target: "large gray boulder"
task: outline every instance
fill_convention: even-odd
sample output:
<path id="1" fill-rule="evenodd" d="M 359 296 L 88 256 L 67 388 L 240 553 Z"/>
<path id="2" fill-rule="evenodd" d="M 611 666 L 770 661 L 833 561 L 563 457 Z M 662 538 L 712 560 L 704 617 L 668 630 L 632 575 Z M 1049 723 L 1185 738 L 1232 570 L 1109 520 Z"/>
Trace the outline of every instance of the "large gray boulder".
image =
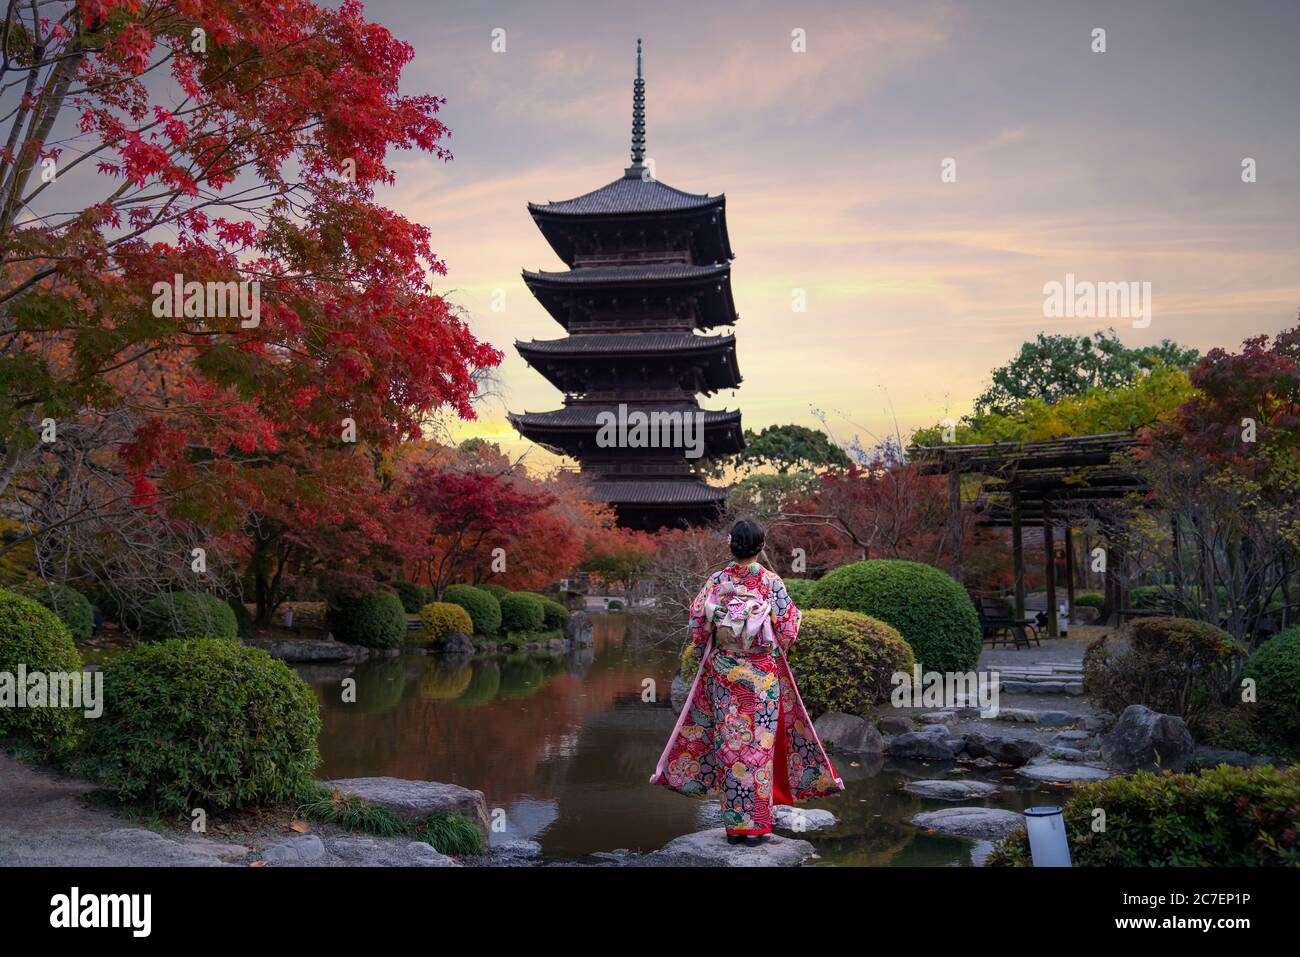
<path id="1" fill-rule="evenodd" d="M 1018 767 L 1025 764 L 1043 750 L 1042 745 L 1032 739 L 1003 737 L 972 731 L 964 734 L 964 749 L 966 754 L 975 759 L 987 757 L 1000 763 Z"/>
<path id="2" fill-rule="evenodd" d="M 944 834 L 971 838 L 997 840 L 1007 836 L 1024 823 L 1022 814 L 1007 810 L 981 807 L 957 807 L 919 813 L 911 818 L 912 824 Z"/>
<path id="3" fill-rule="evenodd" d="M 337 790 L 346 795 L 356 795 L 378 806 L 386 808 L 407 820 L 417 822 L 434 815 L 445 814 L 458 814 L 474 822 L 480 831 L 484 847 L 489 843 L 488 816 L 483 792 L 451 784 L 384 777 L 367 777 L 334 780 L 323 782 L 325 787 Z"/>
<path id="4" fill-rule="evenodd" d="M 565 627 L 565 638 L 572 642 L 577 646 L 585 646 L 594 644 L 594 625 L 589 615 L 584 611 L 574 611 L 570 615 Z"/>
<path id="5" fill-rule="evenodd" d="M 809 860 L 815 852 L 813 845 L 806 841 L 769 834 L 757 848 L 743 845 L 728 845 L 724 827 L 719 827 L 681 836 L 647 857 L 655 859 L 647 863 L 660 863 L 675 866 L 746 867 L 798 866 Z"/>
<path id="6" fill-rule="evenodd" d="M 954 751 L 947 745 L 944 735 L 918 732 L 910 732 L 890 737 L 885 744 L 885 750 L 891 757 L 932 761 L 939 760 L 952 760 Z"/>
<path id="7" fill-rule="evenodd" d="M 837 824 L 837 820 L 832 812 L 821 809 L 784 805 L 774 805 L 773 810 L 773 827 L 800 833 L 833 827 Z"/>
<path id="8" fill-rule="evenodd" d="M 900 734 L 912 732 L 914 728 L 913 718 L 901 715 L 891 715 L 879 719 L 878 728 L 883 734 Z"/>
<path id="9" fill-rule="evenodd" d="M 875 726 L 860 716 L 837 712 L 827 712 L 814 722 L 814 727 L 818 736 L 826 748 L 837 751 L 854 754 L 881 754 L 885 748 L 882 736 Z"/>
<path id="10" fill-rule="evenodd" d="M 473 655 L 475 649 L 471 637 L 459 632 L 451 632 L 443 640 L 438 647 L 438 651 L 442 654 L 449 657 L 464 657 Z"/>
<path id="11" fill-rule="evenodd" d="M 926 798 L 955 801 L 977 799 L 987 797 L 997 793 L 999 788 L 991 783 L 975 780 L 923 780 L 919 781 L 911 781 L 904 785 L 904 791 Z"/>
<path id="12" fill-rule="evenodd" d="M 1194 741 L 1184 721 L 1178 717 L 1159 713 L 1141 705 L 1130 705 L 1110 732 L 1102 737 L 1102 753 L 1108 766 L 1127 773 L 1143 770 L 1165 769 L 1182 772 L 1194 752 Z"/>
<path id="13" fill-rule="evenodd" d="M 290 637 L 278 638 L 250 638 L 245 640 L 245 644 L 265 650 L 272 658 L 289 662 L 335 662 L 364 660 L 369 654 L 369 650 L 364 647 L 342 643 L 331 639 L 321 639 Z"/>

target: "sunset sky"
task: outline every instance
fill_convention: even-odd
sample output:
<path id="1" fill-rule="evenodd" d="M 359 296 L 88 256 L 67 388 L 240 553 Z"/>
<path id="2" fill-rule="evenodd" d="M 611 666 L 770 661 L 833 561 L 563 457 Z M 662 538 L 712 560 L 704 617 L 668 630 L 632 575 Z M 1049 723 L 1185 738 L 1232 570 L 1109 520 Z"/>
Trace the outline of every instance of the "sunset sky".
<path id="1" fill-rule="evenodd" d="M 526 212 L 526 203 L 570 198 L 606 184 L 627 166 L 635 41 L 644 38 L 648 144 L 660 180 L 682 190 L 727 196 L 742 387 L 702 401 L 711 408 L 741 408 L 748 429 L 789 422 L 817 425 L 809 407 L 823 408 L 835 438 L 872 440 L 967 412 L 991 371 L 1039 331 L 1080 333 L 1111 325 L 1133 346 L 1169 338 L 1204 349 L 1295 324 L 1300 288 L 1300 2 L 1133 2 L 1075 4 L 1044 2 L 676 2 L 416 3 L 411 0 L 370 0 L 366 12 L 414 46 L 404 88 L 445 96 L 454 161 L 399 157 L 397 183 L 382 199 L 430 229 L 449 272 L 438 288 L 463 309 L 476 334 L 504 349 L 503 394 L 457 433 L 492 438 L 517 455 L 531 446 L 506 424 L 503 412 L 559 408 L 561 395 L 513 352 L 514 340 L 564 335 L 522 285 L 520 269 L 563 269 Z M 1154 321 L 1144 330 L 1120 320 L 1044 319 L 1042 286 L 1069 273 L 1083 280 L 1151 282 Z M 1245 157 L 1257 161 L 1257 183 L 1241 182 Z M 541 470 L 558 461 L 537 449 L 527 460 Z M 940 182 L 944 159 L 955 159 L 957 182 Z M 1106 30 L 1106 52 L 1092 52 L 1094 27 Z M 791 310 L 794 289 L 806 290 L 807 312 Z M 807 52 L 791 51 L 793 30 L 805 31 Z M 505 312 L 492 312 L 493 290 L 505 290 Z M 504 30 L 505 52 L 491 50 L 497 28 Z"/>

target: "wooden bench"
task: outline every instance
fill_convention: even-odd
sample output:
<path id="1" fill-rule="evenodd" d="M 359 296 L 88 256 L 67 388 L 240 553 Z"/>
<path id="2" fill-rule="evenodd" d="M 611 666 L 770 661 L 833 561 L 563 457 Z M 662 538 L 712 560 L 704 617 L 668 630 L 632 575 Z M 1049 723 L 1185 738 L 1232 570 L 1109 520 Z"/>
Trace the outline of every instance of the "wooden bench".
<path id="1" fill-rule="evenodd" d="M 1034 644 L 1041 646 L 1038 630 L 1034 621 L 1026 618 L 1016 618 L 1006 600 L 998 597 L 981 596 L 975 601 L 980 620 L 983 640 L 989 643 L 991 647 L 996 647 L 999 641 L 1005 644 L 1013 643 L 1016 648 L 1030 648 L 1030 631 Z"/>

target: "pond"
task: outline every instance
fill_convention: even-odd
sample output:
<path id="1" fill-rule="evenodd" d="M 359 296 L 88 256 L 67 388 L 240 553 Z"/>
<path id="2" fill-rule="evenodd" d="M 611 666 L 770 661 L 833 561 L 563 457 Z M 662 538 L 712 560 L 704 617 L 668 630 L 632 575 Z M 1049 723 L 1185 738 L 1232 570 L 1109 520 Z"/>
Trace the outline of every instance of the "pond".
<path id="1" fill-rule="evenodd" d="M 506 831 L 492 834 L 492 841 L 537 840 L 548 858 L 570 858 L 622 848 L 644 852 L 656 850 L 675 837 L 720 823 L 716 800 L 694 801 L 647 782 L 676 718 L 667 698 L 680 644 L 645 618 L 618 614 L 596 614 L 594 645 L 561 655 L 523 654 L 453 663 L 437 656 L 408 654 L 344 666 L 298 666 L 322 703 L 321 778 L 384 776 L 455 783 L 484 791 L 489 811 L 504 809 Z M 971 842 L 924 833 L 907 822 L 916 812 L 953 805 L 917 798 L 900 790 L 908 778 L 939 777 L 938 769 L 908 762 L 854 762 L 841 754 L 835 762 L 847 792 L 808 804 L 832 811 L 840 821 L 834 828 L 810 834 L 823 864 L 882 866 L 959 866 L 970 864 Z M 997 770 L 980 775 L 1008 788 L 989 803 L 1017 811 L 1044 800 Z M 348 675 L 356 679 L 356 703 L 343 703 L 342 682 Z M 659 702 L 642 702 L 645 679 L 655 680 Z"/>

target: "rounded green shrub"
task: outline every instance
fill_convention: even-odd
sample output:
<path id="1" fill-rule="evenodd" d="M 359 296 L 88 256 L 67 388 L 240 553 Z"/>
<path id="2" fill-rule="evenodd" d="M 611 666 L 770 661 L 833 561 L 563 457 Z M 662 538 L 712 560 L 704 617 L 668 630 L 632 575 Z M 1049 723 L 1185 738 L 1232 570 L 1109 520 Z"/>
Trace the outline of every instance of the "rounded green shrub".
<path id="1" fill-rule="evenodd" d="M 104 664 L 104 714 L 90 724 L 89 749 L 104 761 L 103 783 L 115 790 L 119 799 L 174 811 L 252 806 L 296 798 L 305 792 L 320 761 L 317 740 L 321 725 L 317 701 L 309 686 L 286 665 L 258 649 L 218 638 L 147 643 Z"/>
<path id="2" fill-rule="evenodd" d="M 607 604 L 607 610 L 612 612 L 625 610 L 625 604 L 623 600 L 615 598 L 611 598 Z"/>
<path id="3" fill-rule="evenodd" d="M 1300 753 L 1300 627 L 1292 627 L 1278 634 L 1261 645 L 1250 658 L 1246 665 L 1245 674 L 1256 681 L 1259 724 L 1263 733 L 1270 743 L 1290 754 Z"/>
<path id="4" fill-rule="evenodd" d="M 877 619 L 895 628 L 912 648 L 924 671 L 961 672 L 974 669 L 981 650 L 981 629 L 975 608 L 962 586 L 942 570 L 915 562 L 895 560 L 868 560 L 836 568 L 814 584 L 811 596 L 812 607 L 854 611 Z"/>
<path id="5" fill-rule="evenodd" d="M 429 601 L 428 592 L 420 585 L 407 581 L 397 581 L 392 584 L 406 614 L 418 614 Z"/>
<path id="6" fill-rule="evenodd" d="M 1222 765 L 1201 772 L 1184 774 L 1143 772 L 1080 786 L 1062 807 L 1072 864 L 1077 867 L 1211 867 L 1300 866 L 1300 844 L 1295 823 L 1295 808 L 1300 805 L 1300 766 L 1241 768 Z M 1022 827 L 1001 843 L 989 857 L 985 866 L 1032 866 L 1027 834 Z M 1105 808 L 1105 830 L 1094 830 L 1095 808 Z"/>
<path id="7" fill-rule="evenodd" d="M 54 613 L 36 601 L 9 590 L 0 588 L 0 672 L 17 677 L 21 664 L 28 674 L 39 672 L 48 676 L 54 673 L 79 674 L 82 670 L 82 661 L 68 628 Z M 82 710 L 50 707 L 0 707 L 0 737 L 13 735 L 43 748 L 59 751 L 73 744 L 80 733 L 83 719 Z"/>
<path id="8" fill-rule="evenodd" d="M 1081 606 L 1091 607 L 1101 610 L 1104 605 L 1104 595 L 1097 592 L 1086 592 L 1082 593 L 1076 593 L 1075 600 L 1075 606 Z"/>
<path id="9" fill-rule="evenodd" d="M 420 617 L 424 627 L 425 640 L 430 643 L 440 643 L 452 633 L 460 633 L 468 636 L 472 634 L 474 626 L 470 615 L 461 605 L 449 602 L 436 602 L 426 605 L 420 612 Z"/>
<path id="10" fill-rule="evenodd" d="M 1186 618 L 1153 617 L 1133 619 L 1114 636 L 1103 636 L 1089 645 L 1084 656 L 1084 685 L 1095 705 L 1118 714 L 1130 705 L 1139 704 L 1160 712 L 1190 719 L 1203 711 L 1225 705 L 1245 656 L 1245 648 L 1224 631 L 1206 623 Z"/>
<path id="11" fill-rule="evenodd" d="M 530 593 L 520 592 L 508 594 L 500 600 L 502 619 L 502 630 L 507 633 L 537 631 L 543 627 L 545 619 L 545 611 L 541 597 Z"/>
<path id="12" fill-rule="evenodd" d="M 874 618 L 853 612 L 823 609 L 810 609 L 803 613 L 798 639 L 790 648 L 788 659 L 809 715 L 815 718 L 829 711 L 868 716 L 874 703 L 887 701 L 894 686 L 890 678 L 897 672 L 911 673 L 914 665 L 913 650 L 896 629 Z"/>
<path id="13" fill-rule="evenodd" d="M 488 592 L 500 601 L 505 596 L 511 593 L 510 590 L 498 584 L 488 583 L 476 586 Z"/>
<path id="14" fill-rule="evenodd" d="M 495 636 L 502 626 L 502 612 L 500 602 L 496 596 L 485 588 L 466 585 L 451 585 L 444 591 L 443 600 L 460 606 L 468 613 L 472 623 L 472 629 L 465 634 L 480 634 L 486 636 Z"/>
<path id="15" fill-rule="evenodd" d="M 542 596 L 544 621 L 544 628 L 549 629 L 564 629 L 569 619 L 569 610 L 559 602 Z"/>
<path id="16" fill-rule="evenodd" d="M 225 601 L 210 594 L 187 592 L 173 592 L 153 598 L 144 607 L 141 614 L 140 636 L 144 641 L 186 640 L 200 638 L 219 638 L 233 640 L 238 639 L 238 623 L 234 612 Z"/>
<path id="17" fill-rule="evenodd" d="M 69 586 L 51 583 L 38 585 L 28 592 L 29 596 L 56 614 L 67 627 L 75 641 L 85 641 L 92 637 L 94 626 L 94 613 L 90 601 L 80 592 Z"/>
<path id="18" fill-rule="evenodd" d="M 787 578 L 782 581 L 790 598 L 799 609 L 810 607 L 812 590 L 815 582 L 811 580 L 799 578 Z"/>
<path id="19" fill-rule="evenodd" d="M 327 624 L 334 637 L 341 642 L 375 648 L 395 648 L 403 643 L 407 632 L 406 613 L 398 596 L 390 591 L 369 595 L 336 596 L 327 613 Z"/>

